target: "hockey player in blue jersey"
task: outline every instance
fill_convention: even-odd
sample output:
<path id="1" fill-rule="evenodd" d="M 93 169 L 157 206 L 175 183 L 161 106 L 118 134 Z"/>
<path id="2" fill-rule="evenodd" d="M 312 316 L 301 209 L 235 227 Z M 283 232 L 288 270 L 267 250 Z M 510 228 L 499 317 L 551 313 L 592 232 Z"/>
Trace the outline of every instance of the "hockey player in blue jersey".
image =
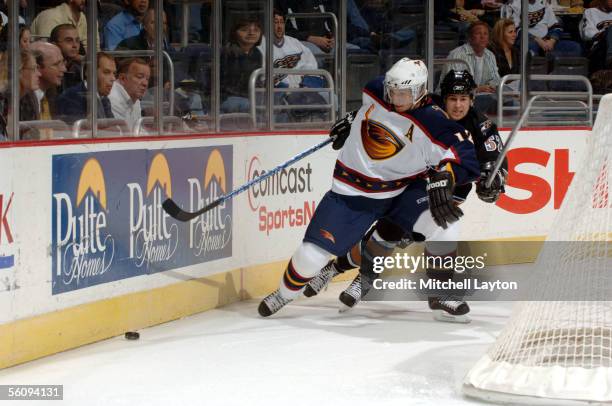
<path id="1" fill-rule="evenodd" d="M 432 99 L 445 109 L 450 118 L 463 126 L 473 139 L 481 169 L 481 176 L 476 185 L 477 196 L 487 203 L 494 203 L 504 191 L 504 186 L 507 175 L 507 164 L 505 163 L 496 175 L 491 186 L 487 189 L 485 182 L 493 168 L 498 156 L 503 148 L 503 144 L 496 127 L 486 116 L 476 110 L 472 106 L 476 85 L 470 73 L 466 71 L 450 71 L 441 81 L 441 96 L 432 95 Z M 336 275 L 361 266 L 361 244 L 357 244 L 350 251 L 327 264 L 315 278 L 309 283 L 304 292 L 305 296 L 310 297 L 319 293 Z M 469 305 L 459 297 L 429 297 L 429 305 L 438 321 L 469 322 L 469 317 L 462 317 L 469 312 Z M 425 251 L 436 256 L 455 256 L 460 223 L 454 223 L 445 229 L 440 229 L 435 237 L 446 242 L 425 242 Z M 363 286 L 371 286 L 370 279 L 377 275 L 361 272 L 340 296 L 340 300 L 345 306 L 352 307 L 368 292 L 362 292 Z M 449 270 L 427 268 L 427 274 L 431 279 L 447 280 L 452 279 L 454 271 Z M 456 186 L 453 198 L 459 203 L 465 201 L 472 187 L 471 183 Z M 422 224 L 416 224 L 403 238 L 423 241 L 425 237 L 419 232 Z M 381 219 L 378 227 L 387 228 L 399 228 L 387 219 Z M 429 221 L 426 217 L 422 221 Z"/>
<path id="2" fill-rule="evenodd" d="M 458 220 L 463 215 L 452 198 L 455 185 L 469 183 L 481 175 L 474 147 L 461 126 L 448 119 L 443 111 L 426 97 L 427 70 L 423 62 L 404 58 L 395 64 L 385 75 L 368 83 L 364 90 L 362 107 L 343 121 L 334 126 L 330 135 L 336 137 L 336 146 L 346 141 L 339 154 L 333 176 L 332 189 L 326 193 L 316 210 L 302 242 L 290 260 L 277 290 L 266 297 L 260 304 L 258 310 L 263 317 L 269 316 L 297 297 L 308 283 L 328 262 L 332 256 L 342 256 L 360 240 L 373 223 L 384 217 L 407 229 L 421 216 L 433 218 L 431 230 L 423 230 L 426 235 L 436 231 L 437 225 L 444 227 Z M 392 235 L 376 228 L 365 245 L 364 252 L 367 256 L 385 255 L 391 252 L 403 235 Z"/>

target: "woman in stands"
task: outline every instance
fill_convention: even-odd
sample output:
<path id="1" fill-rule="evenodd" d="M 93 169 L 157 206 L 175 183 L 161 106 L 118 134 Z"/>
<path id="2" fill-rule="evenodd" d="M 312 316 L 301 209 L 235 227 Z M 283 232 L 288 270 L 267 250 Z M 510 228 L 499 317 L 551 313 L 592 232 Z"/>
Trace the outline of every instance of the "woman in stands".
<path id="1" fill-rule="evenodd" d="M 24 50 L 20 51 L 21 65 L 19 71 L 19 82 L 20 106 L 19 117 L 20 121 L 27 121 L 38 120 L 40 116 L 37 100 L 33 92 L 39 88 L 40 72 L 34 56 L 30 51 Z M 7 66 L 5 58 L 3 56 L 1 69 L 3 78 L 0 85 L 1 89 L 0 94 L 0 137 L 5 140 L 8 139 L 8 131 L 10 96 L 10 92 L 6 78 Z M 19 134 L 22 139 L 36 138 L 35 130 L 25 130 Z"/>
<path id="2" fill-rule="evenodd" d="M 500 78 L 509 74 L 519 74 L 520 65 L 519 61 L 520 55 L 518 47 L 515 44 L 517 36 L 516 27 L 513 21 L 509 19 L 499 19 L 493 29 L 491 50 L 495 55 Z"/>
<path id="3" fill-rule="evenodd" d="M 263 57 L 257 46 L 261 43 L 262 33 L 261 23 L 256 17 L 240 18 L 233 26 L 230 33 L 230 43 L 222 50 L 221 63 L 221 84 L 222 98 L 221 113 L 227 113 L 248 112 L 250 107 L 248 93 L 249 79 L 252 72 L 262 66 Z"/>

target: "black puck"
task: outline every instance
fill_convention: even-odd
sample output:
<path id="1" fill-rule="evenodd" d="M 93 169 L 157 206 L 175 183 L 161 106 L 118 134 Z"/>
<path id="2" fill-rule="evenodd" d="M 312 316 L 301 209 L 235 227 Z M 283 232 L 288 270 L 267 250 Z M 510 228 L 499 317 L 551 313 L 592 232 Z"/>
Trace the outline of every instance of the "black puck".
<path id="1" fill-rule="evenodd" d="M 125 333 L 125 339 L 130 340 L 137 340 L 140 338 L 140 334 L 137 332 L 129 331 Z"/>

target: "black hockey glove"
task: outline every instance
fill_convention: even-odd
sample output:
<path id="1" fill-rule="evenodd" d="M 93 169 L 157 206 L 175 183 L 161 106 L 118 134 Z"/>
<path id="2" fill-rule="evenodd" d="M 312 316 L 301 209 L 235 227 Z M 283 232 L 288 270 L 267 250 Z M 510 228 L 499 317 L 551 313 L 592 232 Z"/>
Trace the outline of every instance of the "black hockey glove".
<path id="1" fill-rule="evenodd" d="M 506 192 L 504 186 L 507 178 L 507 170 L 501 167 L 494 177 L 492 182 L 489 188 L 486 187 L 486 181 L 494 168 L 494 162 L 488 162 L 481 165 L 481 176 L 476 185 L 476 191 L 479 198 L 483 201 L 489 203 L 495 203 L 501 194 Z"/>
<path id="2" fill-rule="evenodd" d="M 332 127 L 329 134 L 330 137 L 334 138 L 332 145 L 333 150 L 338 150 L 342 148 L 344 144 L 350 133 L 352 123 L 358 111 L 353 111 L 347 113 L 343 118 L 335 122 Z"/>
<path id="3" fill-rule="evenodd" d="M 440 171 L 430 175 L 426 189 L 429 197 L 429 207 L 433 218 L 437 225 L 445 229 L 448 227 L 448 224 L 456 222 L 463 214 L 462 210 L 457 206 L 453 199 L 454 182 L 451 173 L 444 171 Z"/>

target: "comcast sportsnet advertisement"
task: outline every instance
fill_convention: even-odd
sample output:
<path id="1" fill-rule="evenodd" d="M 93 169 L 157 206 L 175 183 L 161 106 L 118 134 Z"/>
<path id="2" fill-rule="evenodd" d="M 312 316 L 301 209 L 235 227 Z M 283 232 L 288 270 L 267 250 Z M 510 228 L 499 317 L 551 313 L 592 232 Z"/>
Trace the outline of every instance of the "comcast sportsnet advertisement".
<path id="1" fill-rule="evenodd" d="M 321 199 L 331 186 L 333 167 L 338 153 L 331 148 L 324 148 L 254 185 L 240 199 L 241 217 L 245 223 L 240 225 L 250 237 L 247 247 L 249 259 L 256 263 L 261 263 L 289 258 L 303 237 Z M 248 140 L 247 151 L 243 167 L 246 182 L 262 176 L 286 160 L 318 143 L 326 137 L 302 136 L 282 137 L 253 137 Z"/>
<path id="2" fill-rule="evenodd" d="M 291 228 L 306 226 L 310 222 L 316 206 L 315 198 L 312 194 L 313 190 L 312 178 L 313 170 L 311 161 L 298 162 L 294 167 L 287 168 L 255 185 L 248 192 L 248 202 L 250 210 L 258 216 L 258 230 L 268 235 L 276 231 Z M 248 169 L 248 181 L 266 174 L 259 156 L 254 156 L 249 160 Z"/>
<path id="3" fill-rule="evenodd" d="M 173 219 L 164 212 L 160 204 L 169 197 L 190 210 L 197 210 L 233 188 L 232 178 L 233 153 L 232 146 L 218 146 L 164 150 L 139 150 L 57 155 L 52 158 L 53 179 L 52 184 L 52 293 L 56 294 L 127 278 L 169 270 L 232 256 L 233 209 L 231 200 L 192 221 L 183 223 Z"/>

